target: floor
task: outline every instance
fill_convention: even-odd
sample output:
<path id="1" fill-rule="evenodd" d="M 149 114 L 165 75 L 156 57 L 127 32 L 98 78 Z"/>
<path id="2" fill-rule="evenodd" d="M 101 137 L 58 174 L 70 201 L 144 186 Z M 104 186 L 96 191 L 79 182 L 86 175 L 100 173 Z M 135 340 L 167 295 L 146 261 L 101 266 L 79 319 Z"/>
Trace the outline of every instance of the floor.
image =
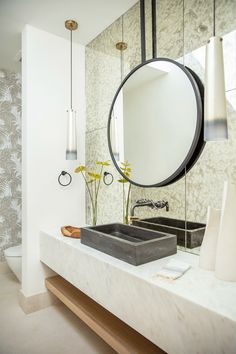
<path id="1" fill-rule="evenodd" d="M 0 274 L 0 354 L 94 354 L 115 354 L 115 352 L 70 311 L 62 304 L 52 306 L 34 313 L 26 315 L 18 305 L 17 295 L 20 285 L 12 273 Z"/>

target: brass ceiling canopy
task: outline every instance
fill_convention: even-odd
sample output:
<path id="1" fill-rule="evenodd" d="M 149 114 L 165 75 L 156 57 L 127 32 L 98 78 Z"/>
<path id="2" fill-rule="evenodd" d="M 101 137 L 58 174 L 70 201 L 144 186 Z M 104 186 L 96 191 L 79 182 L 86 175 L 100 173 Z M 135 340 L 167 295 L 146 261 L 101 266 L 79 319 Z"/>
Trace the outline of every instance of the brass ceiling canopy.
<path id="1" fill-rule="evenodd" d="M 75 20 L 69 19 L 71 20 L 67 20 L 65 21 L 65 25 L 66 29 L 67 29 L 71 31 L 76 30 L 78 28 L 78 24 Z"/>
<path id="2" fill-rule="evenodd" d="M 123 51 L 126 50 L 128 46 L 127 43 L 123 42 L 120 42 L 116 43 L 116 49 L 121 50 L 119 51 Z"/>

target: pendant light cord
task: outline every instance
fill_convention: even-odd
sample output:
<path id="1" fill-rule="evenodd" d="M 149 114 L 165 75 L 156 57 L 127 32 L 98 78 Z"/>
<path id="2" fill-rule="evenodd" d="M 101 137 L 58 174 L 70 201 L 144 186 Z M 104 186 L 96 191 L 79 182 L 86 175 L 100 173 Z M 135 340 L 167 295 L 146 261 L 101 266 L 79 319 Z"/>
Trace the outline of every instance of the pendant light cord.
<path id="1" fill-rule="evenodd" d="M 121 50 L 120 53 L 121 70 L 121 82 L 123 81 L 124 71 L 124 59 L 123 50 Z M 122 42 L 124 42 L 124 25 L 123 21 L 124 22 L 123 16 L 122 14 L 121 21 L 122 21 L 121 23 L 122 29 L 121 27 L 122 33 Z"/>
<path id="2" fill-rule="evenodd" d="M 72 30 L 69 32 L 71 32 L 70 35 L 70 88 L 71 94 L 70 101 L 70 105 L 71 111 L 73 106 L 72 103 L 73 92 L 72 89 Z"/>
<path id="3" fill-rule="evenodd" d="M 216 4 L 215 0 L 213 0 L 213 36 L 215 36 L 216 29 L 215 28 L 215 24 L 216 10 Z"/>
<path id="4" fill-rule="evenodd" d="M 188 227 L 187 222 L 187 170 L 185 165 L 185 173 L 184 186 L 185 200 L 184 204 L 185 202 L 185 208 L 184 212 L 185 218 L 185 251 L 187 247 L 187 225 Z"/>

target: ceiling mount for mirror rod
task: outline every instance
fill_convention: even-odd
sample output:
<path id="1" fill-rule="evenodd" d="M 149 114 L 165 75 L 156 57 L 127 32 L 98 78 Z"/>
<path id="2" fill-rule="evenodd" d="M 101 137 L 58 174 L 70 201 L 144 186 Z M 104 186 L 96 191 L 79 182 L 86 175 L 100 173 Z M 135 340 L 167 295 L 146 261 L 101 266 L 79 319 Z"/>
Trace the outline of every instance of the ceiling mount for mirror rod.
<path id="1" fill-rule="evenodd" d="M 124 54 L 123 56 L 124 51 L 128 48 L 128 44 L 125 42 L 124 41 L 124 18 L 123 14 L 121 18 L 122 32 L 122 40 L 116 43 L 116 49 L 120 51 L 120 57 L 121 67 L 120 65 L 121 71 L 121 82 L 122 82 L 124 75 Z"/>
<path id="2" fill-rule="evenodd" d="M 141 41 L 141 61 L 142 63 L 146 62 L 146 42 L 145 23 L 145 0 L 140 0 L 140 21 Z M 152 58 L 156 58 L 157 54 L 156 35 L 156 0 L 152 0 L 151 4 L 152 20 Z"/>

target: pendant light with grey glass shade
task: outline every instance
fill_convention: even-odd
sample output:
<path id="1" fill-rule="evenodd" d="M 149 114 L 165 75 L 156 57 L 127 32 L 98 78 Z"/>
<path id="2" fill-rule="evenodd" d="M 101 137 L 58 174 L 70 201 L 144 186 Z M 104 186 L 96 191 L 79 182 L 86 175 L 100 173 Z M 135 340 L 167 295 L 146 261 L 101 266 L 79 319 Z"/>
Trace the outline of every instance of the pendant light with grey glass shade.
<path id="1" fill-rule="evenodd" d="M 224 40 L 220 37 L 215 35 L 215 20 L 216 16 L 215 14 L 216 4 L 215 0 L 213 2 L 213 36 L 209 40 L 206 47 L 205 76 L 205 89 L 204 112 L 204 141 L 215 141 L 228 139 L 227 114 L 226 104 L 225 87 L 224 71 L 223 48 L 222 44 Z"/>
<path id="2" fill-rule="evenodd" d="M 67 120 L 67 137 L 66 156 L 66 160 L 76 160 L 77 158 L 77 135 L 76 116 L 76 112 L 73 108 L 73 90 L 72 73 L 73 75 L 72 68 L 72 31 L 76 30 L 78 28 L 78 24 L 76 21 L 72 20 L 69 20 L 65 21 L 65 26 L 70 32 L 70 107 L 68 111 L 67 112 L 68 117 Z"/>

